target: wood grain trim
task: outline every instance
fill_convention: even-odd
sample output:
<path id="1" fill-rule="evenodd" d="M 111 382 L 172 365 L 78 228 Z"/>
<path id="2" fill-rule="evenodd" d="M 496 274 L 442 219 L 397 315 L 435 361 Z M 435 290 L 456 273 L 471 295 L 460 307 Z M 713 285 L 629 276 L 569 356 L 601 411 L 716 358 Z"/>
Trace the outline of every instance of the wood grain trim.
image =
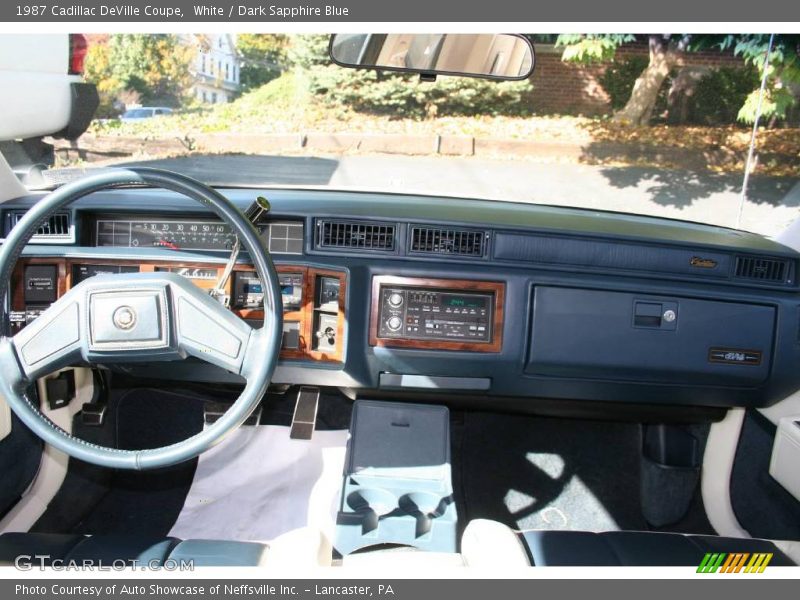
<path id="1" fill-rule="evenodd" d="M 284 321 L 298 322 L 300 329 L 300 344 L 298 349 L 285 349 L 281 351 L 281 358 L 288 359 L 310 360 L 317 362 L 342 362 L 344 354 L 346 316 L 345 311 L 346 286 L 347 278 L 346 273 L 341 271 L 311 268 L 305 265 L 281 264 L 275 266 L 278 273 L 298 273 L 303 275 L 304 286 L 301 309 L 284 313 Z M 144 262 L 127 259 L 110 259 L 96 258 L 74 259 L 34 257 L 19 260 L 12 275 L 12 310 L 21 311 L 25 309 L 23 281 L 25 265 L 38 264 L 56 265 L 58 274 L 58 298 L 73 286 L 72 273 L 74 265 L 87 264 L 122 266 L 138 265 L 141 272 L 154 272 L 157 267 L 180 268 L 201 268 L 216 269 L 218 278 L 225 266 L 218 263 L 158 261 Z M 313 342 L 315 282 L 318 276 L 338 277 L 340 284 L 340 291 L 337 334 L 337 352 L 331 353 L 312 350 Z M 265 311 L 258 309 L 234 309 L 233 312 L 242 319 L 255 320 L 263 320 Z M 207 290 L 214 286 L 217 280 L 192 280 L 199 287 Z M 234 272 L 254 272 L 254 267 L 249 265 L 236 265 Z M 233 275 L 226 284 L 226 293 L 232 296 L 233 286 Z"/>
<path id="2" fill-rule="evenodd" d="M 452 279 L 441 279 L 386 276 L 374 276 L 372 282 L 369 337 L 370 346 L 416 349 L 443 350 L 496 353 L 502 350 L 505 296 L 505 283 L 499 282 Z M 493 340 L 489 343 L 460 341 L 378 338 L 378 324 L 380 309 L 380 290 L 383 285 L 405 286 L 453 291 L 471 291 L 494 294 Z"/>
<path id="3" fill-rule="evenodd" d="M 345 272 L 309 267 L 306 285 L 306 295 L 309 300 L 311 311 L 307 310 L 308 320 L 308 327 L 307 331 L 308 339 L 312 341 L 311 348 L 313 348 L 314 322 L 316 316 L 315 311 L 316 300 L 315 296 L 317 279 L 321 277 L 337 278 L 339 282 L 339 294 L 336 339 L 336 351 L 332 353 L 309 349 L 308 354 L 313 360 L 333 362 L 344 362 L 345 331 L 347 319 L 346 309 L 347 287 L 347 278 Z"/>
<path id="4" fill-rule="evenodd" d="M 18 260 L 12 273 L 11 280 L 11 306 L 13 311 L 21 311 L 25 309 L 24 290 L 23 282 L 24 276 L 24 270 L 27 265 L 55 265 L 57 269 L 57 297 L 59 298 L 67 291 L 66 266 L 63 259 L 51 259 L 43 257 Z"/>
<path id="5" fill-rule="evenodd" d="M 307 291 L 308 268 L 304 266 L 294 265 L 276 265 L 276 271 L 279 273 L 300 273 L 303 277 L 304 287 L 301 299 L 301 305 L 299 310 L 284 313 L 284 322 L 295 322 L 299 323 L 299 345 L 298 349 L 284 349 L 281 353 L 281 358 L 299 359 L 314 358 L 309 356 L 310 344 L 310 339 L 307 332 L 307 324 L 309 320 L 309 314 L 308 305 L 310 301 Z M 263 310 L 259 318 L 263 318 Z"/>

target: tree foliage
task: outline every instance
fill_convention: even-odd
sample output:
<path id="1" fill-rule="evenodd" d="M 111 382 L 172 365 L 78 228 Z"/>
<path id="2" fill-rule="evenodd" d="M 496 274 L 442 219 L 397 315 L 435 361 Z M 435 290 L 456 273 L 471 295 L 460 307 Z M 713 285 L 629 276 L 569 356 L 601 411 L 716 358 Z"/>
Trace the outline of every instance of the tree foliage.
<path id="1" fill-rule="evenodd" d="M 278 77 L 287 66 L 287 54 L 289 42 L 288 36 L 281 34 L 238 34 L 236 43 L 241 62 L 240 67 L 240 82 L 243 92 L 259 87 Z"/>
<path id="2" fill-rule="evenodd" d="M 729 50 L 744 60 L 746 64 L 757 68 L 760 80 L 763 76 L 766 62 L 767 83 L 761 109 L 761 114 L 765 119 L 780 120 L 785 119 L 790 108 L 798 102 L 789 86 L 800 84 L 800 35 L 792 34 L 779 34 L 775 36 L 772 48 L 767 58 L 770 36 L 766 34 L 737 34 L 739 35 L 707 36 L 699 40 L 698 47 L 708 46 L 717 47 L 721 50 Z M 754 122 L 758 103 L 759 89 L 755 88 L 747 97 L 738 114 L 738 120 L 751 124 Z"/>
<path id="3" fill-rule="evenodd" d="M 126 91 L 136 92 L 145 104 L 180 105 L 190 90 L 192 79 L 190 66 L 195 53 L 195 47 L 175 35 L 163 34 L 115 34 L 108 37 L 107 41 L 90 45 L 86 62 L 86 80 L 96 83 L 101 99 L 101 114 L 111 111 L 120 94 Z"/>
<path id="4" fill-rule="evenodd" d="M 611 62 L 599 78 L 600 83 L 610 98 L 611 106 L 614 111 L 623 108 L 630 97 L 636 81 L 646 67 L 648 62 L 647 57 L 635 55 L 625 60 L 615 60 Z"/>
<path id="5" fill-rule="evenodd" d="M 89 45 L 85 61 L 85 71 L 84 75 L 86 80 L 95 83 L 100 99 L 100 104 L 96 112 L 96 116 L 103 118 L 116 115 L 114 104 L 123 88 L 120 82 L 111 77 L 110 54 L 108 45 L 105 40 L 103 43 L 93 43 Z"/>
<path id="6" fill-rule="evenodd" d="M 556 41 L 556 46 L 563 46 L 562 61 L 586 63 L 608 61 L 614 58 L 617 48 L 623 44 L 635 41 L 635 36 L 631 34 L 561 34 Z"/>
<path id="7" fill-rule="evenodd" d="M 711 48 L 723 51 L 729 51 L 743 59 L 746 65 L 756 67 L 762 75 L 769 38 L 766 34 L 696 35 L 685 34 L 658 35 L 649 35 L 650 58 L 631 90 L 631 95 L 625 105 L 616 112 L 615 118 L 622 116 L 638 124 L 647 124 L 661 86 L 667 75 L 662 71 L 676 67 L 677 59 L 684 53 Z M 767 70 L 768 83 L 761 114 L 766 118 L 781 119 L 786 118 L 787 110 L 797 102 L 788 85 L 800 83 L 800 58 L 797 51 L 800 46 L 800 35 L 777 35 L 769 60 Z M 571 34 L 558 36 L 557 45 L 563 46 L 562 60 L 585 63 L 612 60 L 620 46 L 633 40 L 634 36 L 627 36 L 616 34 Z M 758 88 L 749 93 L 738 111 L 737 116 L 740 121 L 753 123 L 758 97 Z"/>

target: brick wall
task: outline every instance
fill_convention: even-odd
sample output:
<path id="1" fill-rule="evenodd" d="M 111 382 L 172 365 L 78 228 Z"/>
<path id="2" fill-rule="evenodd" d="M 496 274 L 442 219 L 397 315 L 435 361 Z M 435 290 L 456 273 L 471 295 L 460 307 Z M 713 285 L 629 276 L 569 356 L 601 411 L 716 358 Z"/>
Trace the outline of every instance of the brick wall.
<path id="1" fill-rule="evenodd" d="M 534 87 L 532 102 L 535 111 L 542 113 L 577 114 L 591 116 L 607 114 L 611 112 L 610 100 L 599 80 L 610 63 L 600 63 L 588 65 L 566 63 L 561 60 L 562 49 L 549 45 L 536 44 L 536 63 L 532 80 Z M 724 67 L 735 68 L 743 66 L 742 60 L 729 53 L 713 51 L 687 53 L 681 61 L 681 66 L 692 67 Z M 633 56 L 648 57 L 648 48 L 645 42 L 621 46 L 616 53 L 616 60 L 624 60 Z"/>

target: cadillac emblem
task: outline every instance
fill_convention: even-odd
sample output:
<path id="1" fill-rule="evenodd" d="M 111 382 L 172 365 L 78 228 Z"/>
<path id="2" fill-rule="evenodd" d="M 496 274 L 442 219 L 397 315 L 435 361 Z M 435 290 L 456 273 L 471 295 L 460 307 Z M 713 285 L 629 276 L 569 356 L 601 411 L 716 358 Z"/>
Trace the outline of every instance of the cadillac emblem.
<path id="1" fill-rule="evenodd" d="M 709 269 L 717 266 L 718 262 L 712 259 L 693 256 L 690 260 L 690 264 L 692 267 Z"/>
<path id="2" fill-rule="evenodd" d="M 136 312 L 129 306 L 121 306 L 114 311 L 112 319 L 115 326 L 116 327 L 121 330 L 129 330 L 136 324 Z"/>

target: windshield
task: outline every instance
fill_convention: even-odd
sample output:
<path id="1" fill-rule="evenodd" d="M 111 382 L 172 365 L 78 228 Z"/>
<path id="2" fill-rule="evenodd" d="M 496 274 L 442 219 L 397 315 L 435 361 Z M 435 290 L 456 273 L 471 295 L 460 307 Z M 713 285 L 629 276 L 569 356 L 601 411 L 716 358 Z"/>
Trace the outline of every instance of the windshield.
<path id="1" fill-rule="evenodd" d="M 432 83 L 407 74 L 343 68 L 330 62 L 327 35 L 211 34 L 178 35 L 116 34 L 90 35 L 85 78 L 96 84 L 102 100 L 94 121 L 77 143 L 57 140 L 51 183 L 91 169 L 121 165 L 145 165 L 175 170 L 217 186 L 300 186 L 470 197 L 616 211 L 688 220 L 776 235 L 799 215 L 800 143 L 796 41 L 777 37 L 768 55 L 767 36 L 613 35 L 528 35 L 535 47 L 535 69 L 527 80 L 500 82 L 482 79 L 441 76 Z M 747 192 L 742 202 L 742 183 L 755 118 L 759 121 Z M 172 113 L 151 120 L 152 110 L 128 106 L 173 106 Z M 341 40 L 357 49 L 365 37 L 354 34 Z M 766 64 L 769 72 L 760 108 L 758 96 Z M 133 60 L 137 53 L 150 60 Z"/>

